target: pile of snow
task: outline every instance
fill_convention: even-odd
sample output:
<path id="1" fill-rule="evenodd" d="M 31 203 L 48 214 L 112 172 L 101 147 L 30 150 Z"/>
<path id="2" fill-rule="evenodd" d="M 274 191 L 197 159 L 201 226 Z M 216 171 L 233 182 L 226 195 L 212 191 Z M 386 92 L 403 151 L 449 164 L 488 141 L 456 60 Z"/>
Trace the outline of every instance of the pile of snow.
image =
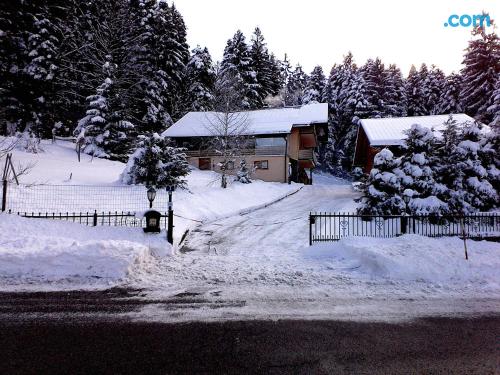
<path id="1" fill-rule="evenodd" d="M 414 235 L 406 235 L 396 238 L 370 238 L 352 237 L 343 239 L 335 243 L 315 245 L 305 251 L 306 258 L 321 262 L 326 265 L 357 278 L 382 279 L 439 283 L 475 283 L 490 287 L 498 290 L 500 286 L 500 244 L 486 241 L 467 241 L 469 260 L 465 260 L 463 241 L 456 237 L 431 238 Z"/>
<path id="2" fill-rule="evenodd" d="M 157 236 L 144 234 L 141 228 L 91 227 L 72 223 L 41 219 L 26 219 L 14 215 L 0 214 L 0 283 L 4 285 L 35 283 L 60 282 L 75 284 L 96 284 L 106 286 L 122 281 L 133 272 L 149 267 L 157 258 L 171 254 L 172 249 L 165 239 L 165 235 Z"/>

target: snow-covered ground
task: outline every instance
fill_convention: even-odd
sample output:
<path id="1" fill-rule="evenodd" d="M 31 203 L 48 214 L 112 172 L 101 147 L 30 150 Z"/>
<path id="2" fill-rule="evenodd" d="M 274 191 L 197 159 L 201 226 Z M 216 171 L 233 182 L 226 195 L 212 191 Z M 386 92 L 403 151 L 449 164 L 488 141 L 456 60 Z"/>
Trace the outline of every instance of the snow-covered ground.
<path id="1" fill-rule="evenodd" d="M 99 288 L 112 286 L 125 281 L 129 275 L 137 272 L 139 268 L 150 266 L 159 258 L 171 255 L 172 249 L 162 236 L 146 235 L 142 230 L 126 228 L 96 227 L 95 228 L 73 223 L 48 220 L 20 218 L 16 215 L 0 214 L 0 289 L 23 288 L 32 289 Z"/>
<path id="2" fill-rule="evenodd" d="M 78 162 L 73 143 L 61 141 L 54 144 L 45 139 L 40 146 L 44 151 L 38 154 L 33 154 L 18 150 L 13 151 L 14 164 L 35 165 L 29 174 L 21 177 L 21 183 L 36 185 L 18 187 L 14 184 L 9 185 L 7 208 L 17 212 L 89 212 L 128 211 L 143 212 L 149 208 L 144 186 L 128 186 L 120 183 L 119 178 L 125 166 L 123 163 L 94 158 L 85 154 L 81 154 L 81 162 Z M 180 240 L 185 231 L 204 221 L 208 221 L 231 215 L 270 203 L 300 189 L 301 185 L 295 184 L 268 183 L 261 181 L 255 181 L 250 184 L 232 183 L 226 190 L 219 187 L 218 175 L 214 172 L 194 169 L 187 178 L 188 190 L 177 190 L 173 195 L 175 218 L 174 239 Z M 167 194 L 165 190 L 157 191 L 154 208 L 163 212 L 167 210 Z"/>
<path id="3" fill-rule="evenodd" d="M 234 183 L 226 190 L 218 188 L 215 173 L 194 170 L 188 179 L 189 191 L 174 192 L 176 240 L 189 228 L 190 232 L 181 250 L 168 248 L 164 235 L 146 235 L 138 228 L 93 227 L 47 220 L 25 219 L 0 213 L 0 289 L 27 289 L 100 288 L 113 285 L 142 289 L 149 300 L 166 300 L 181 295 L 195 295 L 208 302 L 204 308 L 193 308 L 188 304 L 176 304 L 176 309 L 162 308 L 160 304 L 150 304 L 140 312 L 132 314 L 135 319 L 181 320 L 204 319 L 247 319 L 288 317 L 384 319 L 391 316 L 497 311 L 500 307 L 500 243 L 468 241 L 469 261 L 464 260 L 462 241 L 457 238 L 436 239 L 410 235 L 390 239 L 374 238 L 346 238 L 336 243 L 308 246 L 308 215 L 310 211 L 354 211 L 358 195 L 347 182 L 324 175 L 315 175 L 313 186 L 291 185 L 256 181 L 248 185 Z M 131 194 L 142 187 L 122 187 L 117 182 L 124 164 L 84 157 L 79 164 L 70 143 L 55 144 L 44 143 L 45 152 L 35 156 L 18 151 L 14 153 L 14 162 L 36 159 L 38 164 L 23 182 L 47 182 L 64 186 L 76 183 L 85 191 L 85 185 L 106 185 L 111 189 L 130 189 Z M 84 200 L 94 205 L 106 204 L 88 194 Z M 135 203 L 124 196 L 123 205 Z M 60 198 L 58 204 L 68 204 Z"/>
<path id="4" fill-rule="evenodd" d="M 435 314 L 492 311 L 490 299 L 500 300 L 500 243 L 468 241 L 469 261 L 464 260 L 463 241 L 457 238 L 432 238 L 410 235 L 394 238 L 347 238 L 337 242 L 308 247 L 308 229 L 307 214 L 311 211 L 349 211 L 353 209 L 355 193 L 348 184 L 324 177 L 316 180 L 319 184 L 304 187 L 299 193 L 266 208 L 244 215 L 237 215 L 201 226 L 188 237 L 184 254 L 156 263 L 155 270 L 134 274 L 129 285 L 147 287 L 152 295 L 160 298 L 186 293 L 192 293 L 211 300 L 244 301 L 244 306 L 214 309 L 175 311 L 148 311 L 138 315 L 140 319 L 153 316 L 160 320 L 277 318 L 306 317 L 320 318 L 371 317 L 383 318 L 389 315 Z M 478 298 L 489 301 L 477 303 Z"/>

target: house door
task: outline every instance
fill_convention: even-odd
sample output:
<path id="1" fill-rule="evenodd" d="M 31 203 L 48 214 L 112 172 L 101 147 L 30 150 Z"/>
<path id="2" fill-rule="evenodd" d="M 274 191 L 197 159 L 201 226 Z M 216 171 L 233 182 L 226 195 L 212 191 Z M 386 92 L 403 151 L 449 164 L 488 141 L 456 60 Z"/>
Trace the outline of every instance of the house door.
<path id="1" fill-rule="evenodd" d="M 199 158 L 199 169 L 202 170 L 211 170 L 211 159 L 209 158 Z"/>

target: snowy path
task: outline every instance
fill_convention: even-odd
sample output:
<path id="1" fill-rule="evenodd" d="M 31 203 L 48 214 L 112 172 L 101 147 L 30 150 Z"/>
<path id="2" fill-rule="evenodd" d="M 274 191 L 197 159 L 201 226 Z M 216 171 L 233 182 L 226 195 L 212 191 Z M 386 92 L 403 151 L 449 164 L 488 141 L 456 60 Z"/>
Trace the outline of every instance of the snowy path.
<path id="1" fill-rule="evenodd" d="M 314 185 L 312 186 L 305 186 L 302 190 L 286 199 L 265 208 L 247 214 L 235 216 L 210 223 L 199 228 L 190 235 L 184 251 L 196 250 L 207 253 L 215 253 L 221 255 L 226 255 L 250 257 L 265 257 L 276 253 L 285 248 L 288 253 L 295 252 L 308 245 L 308 216 L 310 211 L 352 211 L 354 204 L 353 199 L 358 195 L 352 191 L 351 185 Z"/>

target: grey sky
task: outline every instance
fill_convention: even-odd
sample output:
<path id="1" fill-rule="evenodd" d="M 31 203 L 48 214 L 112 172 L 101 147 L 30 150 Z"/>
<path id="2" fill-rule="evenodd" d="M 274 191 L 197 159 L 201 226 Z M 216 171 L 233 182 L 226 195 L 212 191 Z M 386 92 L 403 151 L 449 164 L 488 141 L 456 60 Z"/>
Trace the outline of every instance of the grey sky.
<path id="1" fill-rule="evenodd" d="M 406 75 L 412 63 L 418 65 L 422 63 L 435 64 L 448 73 L 459 70 L 465 48 L 470 37 L 470 28 L 445 28 L 444 24 L 451 14 L 480 14 L 482 10 L 488 11 L 493 19 L 500 16 L 500 0 L 288 0 L 176 0 L 175 4 L 182 14 L 188 28 L 188 41 L 191 47 L 199 45 L 208 47 L 214 60 L 220 60 L 226 41 L 240 28 L 249 40 L 255 26 L 260 26 L 269 47 L 280 59 L 287 53 L 294 66 L 299 61 L 308 73 L 319 63 L 327 74 L 334 62 L 340 62 L 348 50 L 352 51 L 358 64 L 362 64 L 367 58 L 380 56 L 386 64 L 397 63 Z"/>

